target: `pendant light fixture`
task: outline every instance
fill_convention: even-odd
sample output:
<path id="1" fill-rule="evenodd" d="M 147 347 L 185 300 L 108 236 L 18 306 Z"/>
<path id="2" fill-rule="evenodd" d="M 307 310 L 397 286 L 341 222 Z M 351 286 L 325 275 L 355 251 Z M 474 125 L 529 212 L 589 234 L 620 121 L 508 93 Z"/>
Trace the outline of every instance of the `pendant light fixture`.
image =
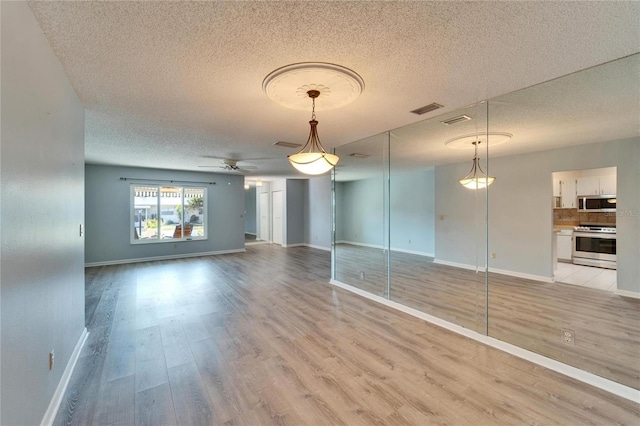
<path id="1" fill-rule="evenodd" d="M 310 90 L 306 92 L 312 100 L 312 112 L 310 124 L 310 133 L 307 142 L 298 153 L 288 156 L 288 159 L 292 166 L 303 173 L 311 175 L 317 175 L 322 174 L 332 169 L 339 162 L 339 157 L 335 155 L 327 153 L 323 147 L 319 139 L 317 129 L 318 122 L 315 113 L 315 100 L 321 93 L 317 90 Z"/>
<path id="2" fill-rule="evenodd" d="M 317 128 L 318 122 L 315 116 L 315 101 L 319 96 L 322 100 L 317 107 L 319 111 L 329 110 L 345 106 L 358 98 L 364 88 L 364 81 L 357 73 L 341 65 L 319 62 L 307 62 L 287 65 L 273 71 L 266 76 L 263 82 L 263 90 L 268 97 L 282 106 L 298 110 L 307 110 L 309 97 L 312 101 L 312 112 L 310 133 L 306 144 L 300 151 L 287 157 L 292 166 L 304 174 L 317 175 L 328 172 L 336 165 L 339 160 L 337 156 L 326 152 L 319 140 Z"/>
<path id="3" fill-rule="evenodd" d="M 463 178 L 459 180 L 460 184 L 469 189 L 480 189 L 484 188 L 488 186 L 495 181 L 495 177 L 487 176 L 481 168 L 479 161 L 478 154 L 478 145 L 482 142 L 478 141 L 475 141 L 471 143 L 474 145 L 475 151 L 472 168 L 468 174 Z"/>

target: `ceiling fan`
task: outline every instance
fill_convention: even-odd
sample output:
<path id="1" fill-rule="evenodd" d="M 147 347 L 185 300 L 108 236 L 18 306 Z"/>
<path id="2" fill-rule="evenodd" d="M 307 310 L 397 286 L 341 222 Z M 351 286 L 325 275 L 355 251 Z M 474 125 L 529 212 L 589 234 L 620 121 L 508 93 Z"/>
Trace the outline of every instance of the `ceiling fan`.
<path id="1" fill-rule="evenodd" d="M 244 160 L 230 159 L 220 159 L 222 160 L 220 165 L 203 165 L 197 166 L 203 168 L 219 168 L 228 171 L 237 171 L 239 172 L 253 170 L 259 168 L 255 166 L 239 166 L 237 163 Z"/>

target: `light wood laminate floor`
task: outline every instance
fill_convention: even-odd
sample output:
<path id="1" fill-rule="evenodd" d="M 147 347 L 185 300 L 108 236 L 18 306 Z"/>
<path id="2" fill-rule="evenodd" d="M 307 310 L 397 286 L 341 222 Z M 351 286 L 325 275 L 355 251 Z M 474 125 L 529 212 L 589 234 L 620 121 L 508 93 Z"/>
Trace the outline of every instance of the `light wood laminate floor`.
<path id="1" fill-rule="evenodd" d="M 304 247 L 284 249 L 273 245 L 253 245 L 244 253 L 170 261 L 88 268 L 86 288 L 89 337 L 73 375 L 55 424 L 194 425 L 222 424 L 231 425 L 331 425 L 418 425 L 441 424 L 463 425 L 536 424 L 582 425 L 639 424 L 640 406 L 597 389 L 327 284 L 330 268 L 330 253 Z"/>
<path id="2" fill-rule="evenodd" d="M 487 287 L 484 273 L 434 263 L 433 258 L 398 252 L 391 252 L 390 262 L 391 280 L 389 296 L 387 296 L 386 257 L 382 250 L 346 244 L 337 245 L 336 276 L 338 280 L 481 333 L 485 334 L 488 312 L 488 335 L 634 388 L 640 390 L 640 300 L 620 296 L 611 292 L 561 283 L 547 283 L 493 273 L 489 274 Z M 572 330 L 575 338 L 573 344 L 565 344 L 562 340 L 562 329 Z M 364 271 L 364 278 L 359 274 Z"/>

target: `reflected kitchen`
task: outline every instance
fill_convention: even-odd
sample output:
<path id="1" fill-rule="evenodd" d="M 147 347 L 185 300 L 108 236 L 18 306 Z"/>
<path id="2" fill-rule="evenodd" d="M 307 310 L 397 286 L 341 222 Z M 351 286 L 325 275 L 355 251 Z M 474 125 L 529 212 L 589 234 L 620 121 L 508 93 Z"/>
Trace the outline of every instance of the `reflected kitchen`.
<path id="1" fill-rule="evenodd" d="M 617 247 L 616 216 L 617 194 L 616 187 L 616 167 L 558 172 L 553 173 L 553 212 L 554 216 L 553 229 L 553 260 L 555 281 L 612 291 L 616 290 Z"/>

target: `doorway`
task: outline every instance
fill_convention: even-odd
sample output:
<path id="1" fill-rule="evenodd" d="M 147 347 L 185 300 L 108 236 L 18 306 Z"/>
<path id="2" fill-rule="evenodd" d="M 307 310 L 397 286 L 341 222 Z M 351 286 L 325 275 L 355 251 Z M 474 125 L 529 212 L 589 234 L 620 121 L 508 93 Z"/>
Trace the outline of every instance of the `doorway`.
<path id="1" fill-rule="evenodd" d="M 270 221 L 269 198 L 269 194 L 265 192 L 259 194 L 259 221 L 258 238 L 262 241 L 268 242 L 270 239 L 269 233 Z"/>
<path id="2" fill-rule="evenodd" d="M 283 213 L 283 191 L 273 191 L 272 194 L 272 226 L 273 234 L 272 239 L 273 243 L 283 245 L 283 219 L 282 221 Z"/>

